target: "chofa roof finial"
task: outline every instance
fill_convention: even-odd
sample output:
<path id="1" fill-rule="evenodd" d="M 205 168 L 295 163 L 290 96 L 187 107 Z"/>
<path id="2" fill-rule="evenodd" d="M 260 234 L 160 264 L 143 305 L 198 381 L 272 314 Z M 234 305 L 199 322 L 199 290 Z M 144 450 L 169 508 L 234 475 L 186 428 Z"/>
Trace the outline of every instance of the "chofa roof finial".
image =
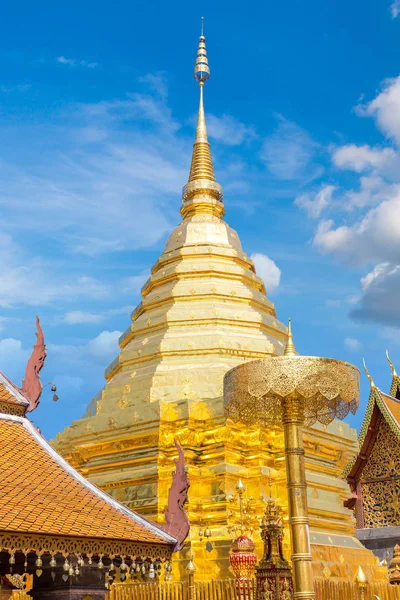
<path id="1" fill-rule="evenodd" d="M 376 386 L 368 370 L 364 358 L 363 360 L 363 364 L 364 370 L 368 379 L 369 379 L 371 388 L 376 388 Z"/>
<path id="2" fill-rule="evenodd" d="M 392 375 L 393 377 L 397 377 L 398 375 L 394 366 L 390 359 L 389 354 L 387 349 L 386 351 L 386 355 L 389 365 L 391 369 Z"/>

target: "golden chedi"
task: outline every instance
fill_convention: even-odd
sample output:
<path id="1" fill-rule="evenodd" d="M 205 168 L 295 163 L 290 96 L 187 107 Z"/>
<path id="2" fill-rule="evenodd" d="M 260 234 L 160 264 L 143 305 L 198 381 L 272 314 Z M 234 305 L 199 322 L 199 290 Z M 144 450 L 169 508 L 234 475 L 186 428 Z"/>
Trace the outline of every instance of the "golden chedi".
<path id="1" fill-rule="evenodd" d="M 249 431 L 239 424 L 228 424 L 223 410 L 223 377 L 228 370 L 246 361 L 283 354 L 287 337 L 287 328 L 277 320 L 274 305 L 266 294 L 263 281 L 256 274 L 253 262 L 242 249 L 238 235 L 223 219 L 225 210 L 221 187 L 215 178 L 207 131 L 203 100 L 204 86 L 210 75 L 204 34 L 199 41 L 195 72 L 200 90 L 200 104 L 189 179 L 182 196 L 182 221 L 173 231 L 142 290 L 142 301 L 132 313 L 130 326 L 119 340 L 120 353 L 106 371 L 106 385 L 89 405 L 86 417 L 73 423 L 57 436 L 54 446 L 90 480 L 136 511 L 151 518 L 162 520 L 171 478 L 172 460 L 176 453 L 173 441 L 175 436 L 184 448 L 191 484 L 188 512 L 192 525 L 190 545 L 197 568 L 196 579 L 229 577 L 229 551 L 231 540 L 228 527 L 234 524 L 235 515 L 227 517 L 227 496 L 234 488 L 239 477 L 245 482 L 248 493 L 256 499 L 255 509 L 261 516 L 263 508 L 260 498 L 267 495 L 269 474 L 273 477 L 274 494 L 283 506 L 287 506 L 282 432 L 278 429 Z M 345 424 L 334 423 L 326 429 L 320 425 L 305 430 L 306 465 L 309 494 L 311 542 L 315 547 L 316 575 L 327 569 L 335 575 L 346 576 L 346 565 L 339 566 L 339 556 L 360 545 L 353 537 L 353 516 L 342 504 L 348 495 L 348 486 L 341 478 L 342 470 L 355 452 L 355 433 Z M 212 551 L 207 551 L 197 531 L 207 526 L 212 531 Z M 262 554 L 262 540 L 256 535 L 257 553 Z M 183 565 L 180 574 L 185 577 Z"/>

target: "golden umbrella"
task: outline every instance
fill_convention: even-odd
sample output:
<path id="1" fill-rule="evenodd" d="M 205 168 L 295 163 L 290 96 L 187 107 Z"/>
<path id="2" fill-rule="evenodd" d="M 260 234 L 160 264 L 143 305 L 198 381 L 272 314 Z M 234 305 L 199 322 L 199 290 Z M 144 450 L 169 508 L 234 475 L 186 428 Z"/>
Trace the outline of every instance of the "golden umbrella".
<path id="1" fill-rule="evenodd" d="M 293 344 L 291 325 L 289 320 L 287 347 L 283 356 L 268 357 L 264 359 L 248 362 L 233 369 L 226 374 L 224 380 L 224 396 L 227 418 L 252 426 L 266 427 L 283 424 L 285 451 L 289 514 L 289 523 L 291 534 L 295 599 L 312 600 L 315 596 L 313 589 L 307 501 L 307 488 L 304 461 L 303 426 L 319 422 L 326 425 L 336 418 L 343 419 L 350 411 L 354 414 L 358 406 L 359 398 L 359 370 L 351 364 L 333 359 L 298 355 Z"/>

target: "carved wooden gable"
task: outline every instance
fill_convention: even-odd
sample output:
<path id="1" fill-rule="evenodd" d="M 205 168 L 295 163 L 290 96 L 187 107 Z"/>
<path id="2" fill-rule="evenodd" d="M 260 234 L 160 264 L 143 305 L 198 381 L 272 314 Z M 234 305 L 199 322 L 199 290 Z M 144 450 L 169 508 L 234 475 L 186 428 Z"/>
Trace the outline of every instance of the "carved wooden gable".
<path id="1" fill-rule="evenodd" d="M 360 477 L 364 523 L 364 528 L 370 528 L 400 525 L 400 438 L 395 435 L 385 419 L 381 418 L 377 435 Z"/>

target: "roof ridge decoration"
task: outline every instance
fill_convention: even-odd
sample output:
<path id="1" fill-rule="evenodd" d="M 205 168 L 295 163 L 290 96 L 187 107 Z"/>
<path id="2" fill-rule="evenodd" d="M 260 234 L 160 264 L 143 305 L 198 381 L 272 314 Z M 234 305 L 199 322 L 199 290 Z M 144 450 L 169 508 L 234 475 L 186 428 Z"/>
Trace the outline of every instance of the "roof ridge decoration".
<path id="1" fill-rule="evenodd" d="M 20 390 L 29 403 L 27 410 L 27 412 L 31 412 L 38 406 L 43 387 L 40 380 L 40 372 L 43 368 L 47 353 L 44 341 L 44 334 L 40 324 L 40 320 L 38 316 L 36 316 L 36 326 L 37 330 L 36 337 L 36 342 L 26 367 L 25 377 L 22 383 L 22 388 Z"/>
<path id="2" fill-rule="evenodd" d="M 390 390 L 390 395 L 395 398 L 399 400 L 400 400 L 400 377 L 397 373 L 395 368 L 389 356 L 388 350 L 386 350 L 386 355 L 392 374 L 392 380 Z"/>
<path id="3" fill-rule="evenodd" d="M 184 542 L 189 534 L 190 528 L 190 523 L 184 508 L 188 498 L 188 492 L 190 485 L 185 469 L 185 465 L 183 449 L 176 439 L 173 440 L 178 452 L 178 459 L 174 461 L 176 469 L 172 474 L 172 484 L 169 491 L 168 498 L 168 505 L 165 511 L 165 517 L 166 523 L 163 527 L 164 531 L 174 536 L 179 541 L 173 551 L 182 550 Z"/>
<path id="4" fill-rule="evenodd" d="M 182 193 L 182 199 L 183 203 L 181 213 L 185 219 L 199 213 L 211 214 L 220 218 L 224 215 L 222 187 L 216 182 L 208 137 L 204 108 L 203 88 L 210 75 L 204 32 L 204 21 L 202 17 L 202 25 L 194 71 L 194 77 L 199 84 L 200 95 L 196 133 L 188 182 L 184 187 Z"/>
<path id="5" fill-rule="evenodd" d="M 44 341 L 44 336 L 39 317 L 36 317 L 36 326 L 37 330 L 36 337 L 36 341 L 26 367 L 25 375 L 21 389 L 0 372 L 0 413 L 8 414 L 23 415 L 27 412 L 31 412 L 37 408 L 43 388 L 40 378 L 40 372 L 43 368 L 46 356 L 46 347 Z"/>
<path id="6" fill-rule="evenodd" d="M 371 388 L 376 388 L 376 386 L 372 378 L 372 377 L 369 372 L 366 365 L 365 359 L 363 357 L 363 364 L 364 370 L 368 379 L 370 383 Z"/>

